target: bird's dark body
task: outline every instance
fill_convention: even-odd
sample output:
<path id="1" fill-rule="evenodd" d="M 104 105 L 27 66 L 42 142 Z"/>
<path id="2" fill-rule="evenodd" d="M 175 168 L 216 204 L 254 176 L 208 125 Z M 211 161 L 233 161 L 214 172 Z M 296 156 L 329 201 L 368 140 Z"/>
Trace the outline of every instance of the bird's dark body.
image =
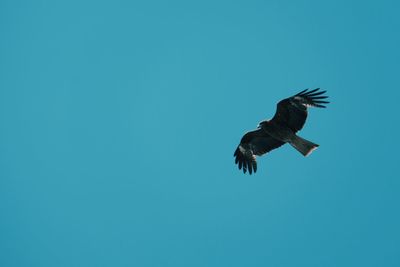
<path id="1" fill-rule="evenodd" d="M 264 121 L 259 124 L 261 128 L 265 133 L 278 140 L 286 143 L 292 140 L 295 133 L 288 127 L 284 125 L 282 125 L 273 121 Z"/>
<path id="2" fill-rule="evenodd" d="M 239 169 L 243 169 L 244 174 L 247 170 L 251 174 L 257 170 L 256 156 L 260 156 L 287 143 L 291 145 L 305 156 L 309 155 L 319 145 L 302 138 L 296 134 L 304 126 L 307 116 L 307 107 L 311 106 L 325 108 L 325 104 L 330 102 L 322 100 L 328 97 L 323 95 L 327 91 L 320 91 L 318 88 L 310 91 L 307 89 L 293 96 L 280 101 L 277 105 L 277 111 L 272 119 L 260 122 L 259 126 L 256 130 L 248 132 L 242 137 L 241 141 L 234 154 L 236 164 L 238 164 Z"/>

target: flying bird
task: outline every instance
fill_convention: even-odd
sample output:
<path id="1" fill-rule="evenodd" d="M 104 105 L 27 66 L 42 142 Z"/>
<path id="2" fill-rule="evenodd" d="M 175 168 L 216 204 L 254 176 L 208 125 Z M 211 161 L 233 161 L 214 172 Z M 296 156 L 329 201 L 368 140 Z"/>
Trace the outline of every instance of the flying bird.
<path id="1" fill-rule="evenodd" d="M 257 129 L 246 133 L 242 138 L 237 148 L 234 153 L 235 160 L 235 164 L 238 164 L 239 169 L 243 169 L 243 173 L 249 172 L 249 174 L 255 173 L 257 170 L 256 156 L 260 156 L 287 143 L 291 145 L 303 155 L 307 156 L 315 149 L 320 146 L 295 134 L 303 128 L 308 115 L 307 108 L 312 107 L 325 108 L 328 101 L 322 100 L 329 97 L 324 95 L 325 91 L 320 91 L 320 87 L 312 90 L 306 89 L 291 97 L 281 100 L 277 105 L 277 109 L 274 117 L 270 120 L 266 120 L 259 123 Z"/>

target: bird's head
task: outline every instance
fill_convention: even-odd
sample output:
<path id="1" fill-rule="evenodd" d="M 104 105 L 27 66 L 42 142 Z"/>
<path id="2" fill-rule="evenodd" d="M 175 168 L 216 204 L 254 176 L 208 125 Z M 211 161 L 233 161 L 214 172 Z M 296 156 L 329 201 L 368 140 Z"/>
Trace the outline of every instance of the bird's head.
<path id="1" fill-rule="evenodd" d="M 264 120 L 266 121 L 262 121 L 258 124 L 257 128 L 261 128 L 263 124 L 264 125 L 269 123 L 269 120 Z"/>

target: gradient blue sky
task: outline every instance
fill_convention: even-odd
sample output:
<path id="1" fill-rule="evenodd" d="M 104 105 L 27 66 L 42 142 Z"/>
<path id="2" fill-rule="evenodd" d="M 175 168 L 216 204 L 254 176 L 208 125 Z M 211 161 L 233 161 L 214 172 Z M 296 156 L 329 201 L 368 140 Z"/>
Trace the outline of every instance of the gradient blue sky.
<path id="1" fill-rule="evenodd" d="M 398 143 L 399 129 L 400 25 L 398 1 L 43 1 L 17 1 L 1 0 L 0 8 L 0 267 L 103 266 L 173 267 L 186 266 L 271 266 L 276 267 L 311 266 L 400 266 L 400 194 Z M 233 152 L 244 132 L 255 128 L 258 122 L 274 115 L 276 102 L 308 87 L 321 87 L 328 90 L 331 102 L 327 109 L 313 109 L 301 136 L 320 144 L 320 148 L 306 159 L 288 145 L 259 159 L 259 171 L 253 176 L 243 175 L 234 164 Z"/>

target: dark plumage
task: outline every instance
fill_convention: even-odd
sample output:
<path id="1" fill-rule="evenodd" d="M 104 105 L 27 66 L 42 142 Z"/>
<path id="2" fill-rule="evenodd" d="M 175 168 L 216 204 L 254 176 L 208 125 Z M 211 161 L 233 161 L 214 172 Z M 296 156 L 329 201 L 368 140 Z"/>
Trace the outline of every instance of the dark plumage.
<path id="1" fill-rule="evenodd" d="M 314 107 L 325 108 L 328 101 L 322 100 L 329 97 L 322 95 L 327 91 L 321 91 L 317 88 L 309 91 L 308 89 L 304 90 L 293 96 L 282 100 L 277 105 L 277 109 L 274 117 L 270 120 L 260 122 L 256 130 L 248 132 L 243 136 L 238 147 L 234 152 L 235 164 L 238 164 L 239 169 L 243 169 L 244 174 L 248 171 L 250 175 L 257 170 L 256 156 L 260 156 L 287 143 L 291 144 L 292 146 L 305 156 L 309 155 L 318 145 L 311 142 L 296 135 L 296 132 L 302 129 L 307 118 L 307 107 Z"/>

